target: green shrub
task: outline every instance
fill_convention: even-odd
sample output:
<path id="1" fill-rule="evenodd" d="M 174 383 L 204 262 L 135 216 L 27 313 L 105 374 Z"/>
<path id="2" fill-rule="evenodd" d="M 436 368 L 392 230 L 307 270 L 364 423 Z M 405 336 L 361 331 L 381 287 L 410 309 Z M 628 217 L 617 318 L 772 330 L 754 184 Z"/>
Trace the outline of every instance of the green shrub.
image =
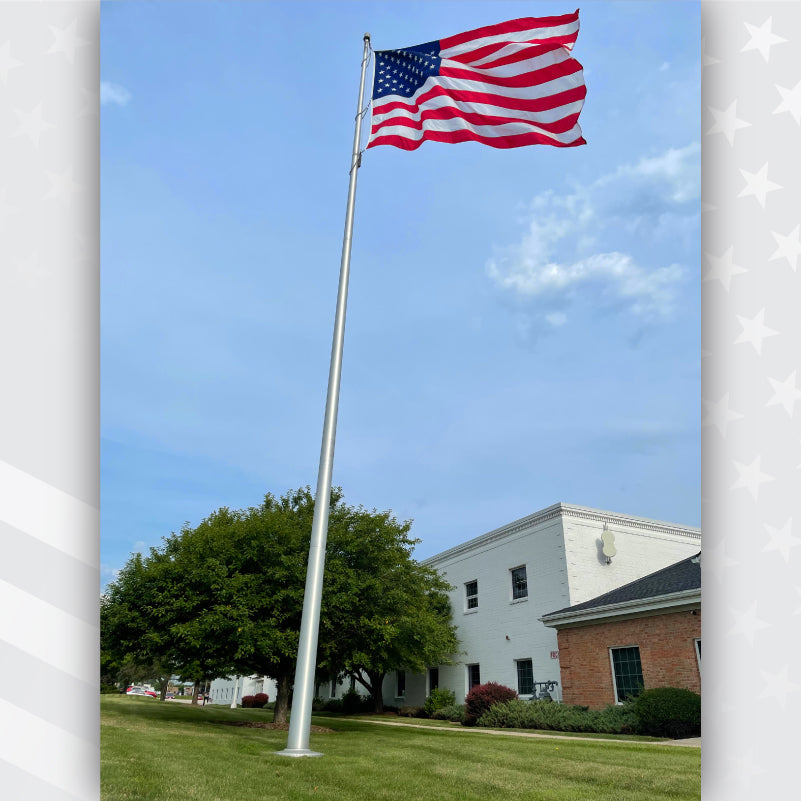
<path id="1" fill-rule="evenodd" d="M 336 712 L 340 713 L 344 711 L 343 699 L 329 698 L 323 703 L 322 708 L 324 711 L 331 712 Z"/>
<path id="2" fill-rule="evenodd" d="M 482 727 L 499 728 L 530 728 L 544 730 L 580 732 L 592 732 L 618 734 L 634 732 L 636 722 L 632 711 L 624 706 L 609 706 L 602 710 L 590 710 L 585 707 L 566 705 L 547 700 L 531 700 L 511 699 L 511 700 L 494 705 L 478 719 L 477 724 Z"/>
<path id="3" fill-rule="evenodd" d="M 460 705 L 452 704 L 436 710 L 429 716 L 433 719 L 440 720 L 446 720 L 461 723 L 465 720 L 465 705 Z"/>
<path id="4" fill-rule="evenodd" d="M 433 717 L 433 713 L 438 710 L 455 704 L 455 693 L 445 688 L 434 688 L 424 703 L 423 707 L 428 717 Z"/>
<path id="5" fill-rule="evenodd" d="M 375 703 L 372 697 L 368 696 L 363 696 L 355 690 L 348 690 L 342 698 L 342 709 L 345 714 L 354 714 L 372 711 L 375 707 Z"/>
<path id="6" fill-rule="evenodd" d="M 484 684 L 476 685 L 470 690 L 465 699 L 466 713 L 464 723 L 470 726 L 475 725 L 480 717 L 494 705 L 518 698 L 517 691 L 496 682 L 489 682 Z"/>
<path id="7" fill-rule="evenodd" d="M 677 738 L 697 736 L 701 734 L 701 696 L 687 689 L 664 687 L 644 690 L 634 701 L 633 710 L 636 717 L 638 730 L 644 734 Z"/>

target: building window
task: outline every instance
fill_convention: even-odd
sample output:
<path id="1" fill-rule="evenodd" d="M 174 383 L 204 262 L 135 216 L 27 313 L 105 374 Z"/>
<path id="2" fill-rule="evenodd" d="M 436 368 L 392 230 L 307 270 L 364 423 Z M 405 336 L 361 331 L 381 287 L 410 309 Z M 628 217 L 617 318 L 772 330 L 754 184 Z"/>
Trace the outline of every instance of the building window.
<path id="1" fill-rule="evenodd" d="M 635 646 L 620 648 L 610 648 L 616 701 L 620 703 L 631 697 L 637 697 L 644 687 L 639 648 Z"/>
<path id="2" fill-rule="evenodd" d="M 699 677 L 701 672 L 701 639 L 696 639 L 694 642 L 699 672 Z"/>
<path id="3" fill-rule="evenodd" d="M 532 695 L 534 690 L 533 667 L 531 659 L 516 660 L 518 687 L 518 695 Z"/>
<path id="4" fill-rule="evenodd" d="M 330 698 L 335 698 L 336 696 L 337 682 L 336 678 L 331 680 L 330 693 Z"/>
<path id="5" fill-rule="evenodd" d="M 438 683 L 439 675 L 438 668 L 434 667 L 429 669 L 429 693 L 438 687 Z"/>
<path id="6" fill-rule="evenodd" d="M 512 588 L 512 600 L 524 598 L 528 597 L 526 566 L 522 566 L 511 570 Z"/>
<path id="7" fill-rule="evenodd" d="M 406 677 L 405 671 L 396 671 L 396 697 L 405 697 Z"/>
<path id="8" fill-rule="evenodd" d="M 467 666 L 468 692 L 474 687 L 481 683 L 480 676 L 480 668 L 479 664 L 472 664 Z"/>
<path id="9" fill-rule="evenodd" d="M 351 692 L 355 692 L 356 686 L 355 688 L 356 682 L 355 677 L 351 676 L 350 679 L 349 688 Z"/>
<path id="10" fill-rule="evenodd" d="M 478 607 L 478 597 L 477 580 L 473 580 L 465 584 L 466 603 L 466 609 L 469 610 L 474 609 Z"/>

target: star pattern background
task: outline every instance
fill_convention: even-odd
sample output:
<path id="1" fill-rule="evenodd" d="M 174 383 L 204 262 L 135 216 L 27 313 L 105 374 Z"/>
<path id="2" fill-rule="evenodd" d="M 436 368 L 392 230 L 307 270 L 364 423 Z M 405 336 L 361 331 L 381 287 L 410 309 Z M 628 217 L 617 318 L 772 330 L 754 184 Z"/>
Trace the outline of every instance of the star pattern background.
<path id="1" fill-rule="evenodd" d="M 98 171 L 99 3 L 0 4 L 0 338 L 5 390 L 0 396 L 0 528 L 6 546 L 0 568 L 0 606 L 15 613 L 0 615 L 0 783 L 8 797 L 62 801 L 99 799 L 96 697 L 98 491 Z M 794 784 L 795 722 L 801 709 L 801 592 L 798 482 L 801 475 L 801 416 L 795 413 L 801 394 L 799 382 L 801 179 L 798 145 L 801 134 L 801 8 L 798 4 L 709 2 L 703 6 L 704 155 L 703 328 L 704 731 L 703 798 L 735 801 L 759 796 L 786 798 Z M 32 686 L 49 687 L 46 704 L 29 691 Z M 55 630 L 61 636 L 41 645 Z"/>
<path id="2" fill-rule="evenodd" d="M 797 376 L 801 359 L 798 261 L 801 218 L 801 169 L 797 155 L 801 132 L 801 10 L 797 5 L 774 3 L 703 3 L 703 41 L 703 341 L 703 605 L 703 799 L 750 799 L 757 796 L 785 798 L 795 751 L 791 722 L 801 710 L 801 661 L 799 601 L 801 595 L 798 482 L 801 477 L 801 430 L 796 409 L 801 393 Z"/>

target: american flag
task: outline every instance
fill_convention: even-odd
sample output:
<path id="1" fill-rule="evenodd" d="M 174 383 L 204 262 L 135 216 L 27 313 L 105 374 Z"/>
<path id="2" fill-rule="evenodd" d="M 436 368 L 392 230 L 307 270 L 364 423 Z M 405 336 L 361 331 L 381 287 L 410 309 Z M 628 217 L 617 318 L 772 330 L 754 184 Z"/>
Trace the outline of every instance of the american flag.
<path id="1" fill-rule="evenodd" d="M 569 147 L 586 144 L 577 121 L 586 95 L 582 65 L 570 56 L 579 31 L 578 10 L 571 14 L 539 18 L 523 18 L 485 27 L 432 42 L 396 50 L 376 51 L 372 103 L 371 133 L 367 148 L 388 144 L 406 150 L 415 150 L 426 140 L 453 143 L 475 141 L 501 149 L 538 144 Z"/>

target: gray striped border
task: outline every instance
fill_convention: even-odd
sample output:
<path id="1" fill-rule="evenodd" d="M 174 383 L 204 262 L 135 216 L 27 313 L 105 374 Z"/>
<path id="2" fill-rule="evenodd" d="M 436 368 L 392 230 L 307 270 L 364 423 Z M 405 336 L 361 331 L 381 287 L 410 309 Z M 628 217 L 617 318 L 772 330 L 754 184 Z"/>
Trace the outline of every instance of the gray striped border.
<path id="1" fill-rule="evenodd" d="M 6 797 L 53 800 L 98 798 L 97 634 L 98 548 L 98 122 L 99 4 L 98 3 L 0 3 L 0 323 L 4 389 L 0 396 L 0 526 L 4 546 L 0 569 L 0 782 Z M 791 3 L 707 3 L 703 4 L 704 80 L 702 123 L 704 176 L 703 295 L 704 317 L 703 451 L 704 607 L 704 798 L 733 800 L 785 796 L 794 779 L 793 722 L 801 699 L 798 628 L 801 617 L 796 488 L 801 468 L 801 433 L 796 409 L 801 391 L 799 284 L 797 233 L 801 224 L 801 183 L 797 155 L 801 132 L 796 86 L 801 82 L 801 7 Z"/>
<path id="2" fill-rule="evenodd" d="M 0 3 L 0 346 L 3 381 L 0 396 L 0 654 L 0 786 L 4 798 L 90 801 L 99 798 L 98 632 L 99 557 L 98 250 L 99 3 Z"/>

